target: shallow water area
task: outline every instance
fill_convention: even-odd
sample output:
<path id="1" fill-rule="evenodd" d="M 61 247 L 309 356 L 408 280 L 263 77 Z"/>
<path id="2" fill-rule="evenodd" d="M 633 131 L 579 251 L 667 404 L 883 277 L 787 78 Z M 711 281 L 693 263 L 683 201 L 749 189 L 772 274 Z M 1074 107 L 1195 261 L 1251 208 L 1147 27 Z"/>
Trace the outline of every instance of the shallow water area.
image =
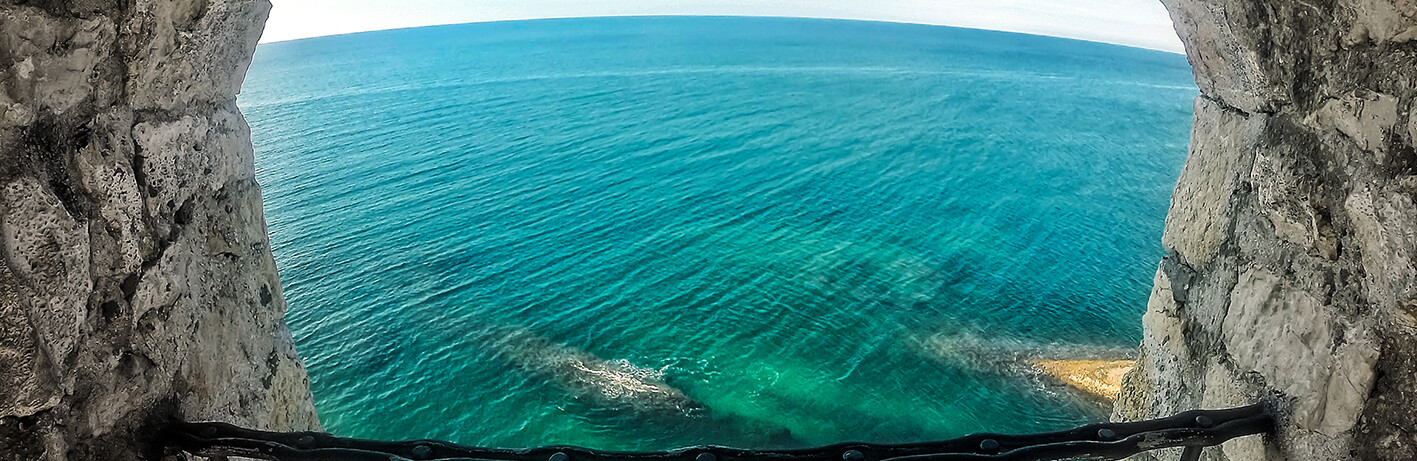
<path id="1" fill-rule="evenodd" d="M 605 449 L 662 449 L 702 443 L 750 447 L 818 445 L 848 440 L 898 442 L 945 438 L 976 432 L 1032 432 L 1064 428 L 1107 416 L 1097 402 L 1028 370 L 1028 359 L 1124 357 L 1137 343 L 1170 192 L 1184 158 L 1195 89 L 1185 56 L 1081 41 L 931 26 L 807 19 L 642 17 L 526 21 L 431 27 L 262 44 L 238 101 L 252 128 L 269 225 L 297 347 L 305 357 L 322 422 L 336 435 L 385 439 L 441 438 L 469 444 L 517 447 L 567 443 Z"/>

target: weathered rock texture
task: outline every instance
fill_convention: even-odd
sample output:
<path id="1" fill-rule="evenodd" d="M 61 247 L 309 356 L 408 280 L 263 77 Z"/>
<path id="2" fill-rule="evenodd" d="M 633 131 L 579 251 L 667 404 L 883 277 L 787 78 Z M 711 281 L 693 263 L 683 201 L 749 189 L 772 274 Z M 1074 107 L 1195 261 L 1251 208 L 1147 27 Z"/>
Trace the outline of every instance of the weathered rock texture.
<path id="1" fill-rule="evenodd" d="M 283 320 L 285 306 L 267 238 L 248 129 L 234 102 L 270 5 L 263 0 L 0 1 L 0 247 L 0 459 L 130 459 L 153 456 L 151 425 L 171 417 L 223 421 L 281 430 L 318 427 L 303 369 Z"/>
<path id="2" fill-rule="evenodd" d="M 1417 0 L 1164 0 L 1187 50 L 1199 88 L 1190 152 L 1172 201 L 1163 242 L 1169 254 L 1161 263 L 1144 320 L 1145 336 L 1138 368 L 1129 374 L 1114 416 L 1119 419 L 1155 417 L 1189 409 L 1268 401 L 1280 419 L 1276 436 L 1240 439 L 1206 451 L 1207 459 L 1264 460 L 1417 459 L 1417 208 L 1417 89 Z"/>

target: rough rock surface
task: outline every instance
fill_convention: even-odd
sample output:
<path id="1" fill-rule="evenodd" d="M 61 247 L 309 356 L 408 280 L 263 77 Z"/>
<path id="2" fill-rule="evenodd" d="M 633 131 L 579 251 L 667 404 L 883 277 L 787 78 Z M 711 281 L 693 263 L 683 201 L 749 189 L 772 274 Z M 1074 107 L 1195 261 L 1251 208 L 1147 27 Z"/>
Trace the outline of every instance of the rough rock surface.
<path id="1" fill-rule="evenodd" d="M 248 129 L 234 102 L 270 5 L 265 0 L 0 1 L 0 261 L 0 460 L 152 458 L 151 426 L 170 417 L 221 421 L 278 429 L 318 428 L 304 370 L 283 320 L 285 306 L 267 238 Z"/>
<path id="2" fill-rule="evenodd" d="M 1084 360 L 1066 359 L 1035 359 L 1030 362 L 1035 369 L 1052 378 L 1108 403 L 1114 403 L 1118 396 L 1123 378 L 1135 365 L 1134 360 L 1106 360 L 1088 359 Z"/>
<path id="3" fill-rule="evenodd" d="M 1160 416 L 1195 408 L 1225 407 L 1265 401 L 1280 419 L 1274 436 L 1245 438 L 1206 450 L 1205 459 L 1256 460 L 1417 459 L 1417 227 L 1417 0 L 1164 0 L 1187 50 L 1199 88 L 1190 152 L 1174 194 L 1163 240 L 1168 255 L 1161 262 L 1144 320 L 1145 333 L 1138 367 L 1128 375 L 1113 417 L 1128 420 Z M 1160 453 L 1158 459 L 1175 459 L 1175 453 Z"/>

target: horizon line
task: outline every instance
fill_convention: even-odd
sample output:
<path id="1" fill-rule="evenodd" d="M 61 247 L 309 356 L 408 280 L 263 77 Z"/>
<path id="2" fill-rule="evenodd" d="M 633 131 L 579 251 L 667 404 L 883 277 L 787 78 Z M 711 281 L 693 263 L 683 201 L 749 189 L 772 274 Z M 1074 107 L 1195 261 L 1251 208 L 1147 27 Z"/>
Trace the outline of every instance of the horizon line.
<path id="1" fill-rule="evenodd" d="M 1054 35 L 1016 30 L 961 26 L 935 23 L 874 19 L 869 19 L 817 16 L 746 15 L 686 15 L 664 14 L 625 14 L 620 15 L 555 16 L 522 18 L 495 19 L 476 21 L 431 24 L 347 32 L 341 33 L 267 41 L 258 40 L 257 45 L 262 45 L 359 34 L 437 27 L 510 22 L 525 22 L 547 20 L 582 19 L 597 19 L 661 17 L 670 18 L 764 18 L 829 20 L 914 25 L 997 32 L 1072 40 L 1118 46 L 1188 56 L 1184 49 L 1180 51 L 1144 46 L 1136 44 L 1123 43 L 1061 35 Z M 264 24 L 262 34 L 264 38 Z"/>

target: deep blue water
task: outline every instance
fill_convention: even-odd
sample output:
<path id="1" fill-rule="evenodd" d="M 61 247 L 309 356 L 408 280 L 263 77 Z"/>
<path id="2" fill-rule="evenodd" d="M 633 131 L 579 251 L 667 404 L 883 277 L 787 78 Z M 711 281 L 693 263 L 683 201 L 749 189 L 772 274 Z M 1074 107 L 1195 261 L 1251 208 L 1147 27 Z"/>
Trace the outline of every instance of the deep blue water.
<path id="1" fill-rule="evenodd" d="M 951 437 L 978 431 L 1048 431 L 1106 417 L 1106 408 L 1019 366 L 1023 359 L 1128 356 L 1137 342 L 1170 191 L 1184 159 L 1195 87 L 1181 55 L 1080 41 L 945 27 L 806 19 L 653 17 L 549 20 L 428 27 L 259 45 L 239 103 L 251 124 L 268 220 L 298 349 L 306 360 L 318 409 L 327 429 L 339 435 L 384 439 L 435 438 L 498 446 L 576 444 L 609 449 L 652 449 L 704 443 L 744 446 L 813 445 L 848 440 L 892 442 Z M 603 386 L 663 381 L 703 408 L 680 412 L 635 405 L 635 393 Z"/>

